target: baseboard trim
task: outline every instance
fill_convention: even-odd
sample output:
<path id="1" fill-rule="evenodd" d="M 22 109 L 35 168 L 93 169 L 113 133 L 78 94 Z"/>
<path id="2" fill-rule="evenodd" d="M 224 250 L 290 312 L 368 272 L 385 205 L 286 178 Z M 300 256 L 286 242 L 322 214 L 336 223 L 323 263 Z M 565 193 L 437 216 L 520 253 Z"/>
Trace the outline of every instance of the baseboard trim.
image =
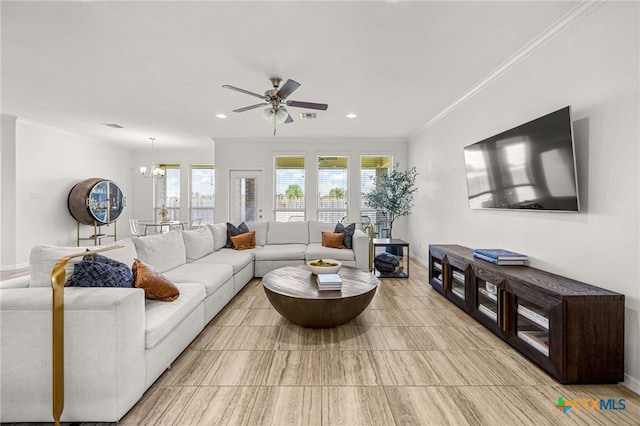
<path id="1" fill-rule="evenodd" d="M 625 376 L 625 379 L 623 383 L 622 382 L 623 385 L 636 393 L 640 394 L 640 380 L 637 379 L 625 373 L 624 378 Z"/>

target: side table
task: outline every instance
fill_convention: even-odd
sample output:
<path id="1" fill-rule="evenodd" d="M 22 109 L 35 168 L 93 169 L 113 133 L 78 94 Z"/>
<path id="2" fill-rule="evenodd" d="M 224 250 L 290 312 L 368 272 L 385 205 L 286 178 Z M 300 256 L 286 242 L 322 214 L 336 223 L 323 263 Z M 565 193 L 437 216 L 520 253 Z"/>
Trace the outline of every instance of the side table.
<path id="1" fill-rule="evenodd" d="M 375 263 L 373 267 L 373 271 L 378 277 L 409 278 L 409 243 L 401 239 L 393 238 L 374 238 L 373 243 L 374 251 L 373 255 L 375 259 L 376 248 L 381 247 L 400 247 L 402 251 L 401 269 L 400 272 L 391 274 L 387 273 L 381 273 L 375 270 Z M 406 248 L 406 254 L 404 253 Z"/>

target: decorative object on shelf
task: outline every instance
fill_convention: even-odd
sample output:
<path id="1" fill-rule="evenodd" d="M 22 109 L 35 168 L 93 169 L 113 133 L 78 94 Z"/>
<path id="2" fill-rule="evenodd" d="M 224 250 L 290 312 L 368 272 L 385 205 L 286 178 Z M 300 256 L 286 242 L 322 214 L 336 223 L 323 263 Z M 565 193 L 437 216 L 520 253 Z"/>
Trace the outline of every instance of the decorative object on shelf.
<path id="1" fill-rule="evenodd" d="M 413 206 L 413 197 L 417 189 L 415 185 L 415 180 L 418 173 L 414 167 L 405 171 L 399 171 L 399 164 L 396 163 L 396 167 L 386 175 L 375 177 L 375 188 L 365 195 L 366 201 L 370 207 L 374 209 L 382 215 L 389 224 L 389 233 L 388 238 L 393 238 L 393 234 L 392 230 L 394 221 L 400 217 L 409 215 Z"/>
<path id="2" fill-rule="evenodd" d="M 151 141 L 152 152 L 151 157 L 151 166 L 149 170 L 146 166 L 141 166 L 139 170 L 141 175 L 146 178 L 160 179 L 165 176 L 165 170 L 156 166 L 155 162 L 154 153 L 154 143 L 156 138 L 149 138 Z M 147 171 L 149 172 L 147 175 Z"/>
<path id="3" fill-rule="evenodd" d="M 159 213 L 161 217 L 161 222 L 164 223 L 168 223 L 169 221 L 169 217 L 167 207 L 166 209 L 165 205 L 162 205 L 162 206 Z"/>
<path id="4" fill-rule="evenodd" d="M 90 251 L 85 251 L 61 258 L 55 265 L 51 274 L 52 298 L 52 405 L 52 409 L 54 421 L 56 426 L 60 426 L 60 420 L 64 407 L 64 287 L 66 279 L 66 274 L 65 267 L 68 261 L 76 257 L 84 256 L 121 248 L 125 247 L 118 245 Z"/>
<path id="5" fill-rule="evenodd" d="M 71 190 L 68 196 L 68 210 L 77 222 L 77 232 L 78 246 L 81 240 L 93 240 L 95 245 L 99 244 L 103 238 L 116 237 L 116 230 L 115 223 L 122 212 L 126 204 L 126 199 L 118 185 L 114 182 L 103 178 L 90 178 L 76 184 Z M 80 224 L 85 225 L 94 226 L 93 233 L 89 238 L 80 238 Z M 102 232 L 101 227 L 114 223 L 113 234 L 107 234 Z"/>

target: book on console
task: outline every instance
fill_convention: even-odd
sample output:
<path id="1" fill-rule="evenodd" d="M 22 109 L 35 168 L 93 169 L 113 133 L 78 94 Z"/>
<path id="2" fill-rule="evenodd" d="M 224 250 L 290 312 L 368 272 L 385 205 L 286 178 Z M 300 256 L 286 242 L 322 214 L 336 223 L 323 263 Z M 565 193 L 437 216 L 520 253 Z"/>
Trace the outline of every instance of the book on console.
<path id="1" fill-rule="evenodd" d="M 518 253 L 503 249 L 474 249 L 474 255 L 478 254 L 495 259 L 500 260 L 527 260 L 528 256 L 524 254 Z"/>
<path id="2" fill-rule="evenodd" d="M 523 265 L 525 264 L 525 260 L 510 259 L 498 259 L 483 255 L 479 253 L 473 253 L 474 257 L 483 260 L 490 262 L 497 265 Z"/>

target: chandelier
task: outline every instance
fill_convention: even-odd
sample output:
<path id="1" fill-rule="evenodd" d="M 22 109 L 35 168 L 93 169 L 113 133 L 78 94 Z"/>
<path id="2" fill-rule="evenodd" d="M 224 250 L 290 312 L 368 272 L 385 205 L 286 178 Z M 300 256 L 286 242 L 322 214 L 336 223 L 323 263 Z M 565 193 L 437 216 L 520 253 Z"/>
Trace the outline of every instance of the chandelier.
<path id="1" fill-rule="evenodd" d="M 165 170 L 156 166 L 154 160 L 154 142 L 156 138 L 149 138 L 151 141 L 152 151 L 151 160 L 152 158 L 151 166 L 148 174 L 147 171 L 148 171 L 147 167 L 143 166 L 140 167 L 140 173 L 143 177 L 147 178 L 162 179 L 165 175 Z"/>

